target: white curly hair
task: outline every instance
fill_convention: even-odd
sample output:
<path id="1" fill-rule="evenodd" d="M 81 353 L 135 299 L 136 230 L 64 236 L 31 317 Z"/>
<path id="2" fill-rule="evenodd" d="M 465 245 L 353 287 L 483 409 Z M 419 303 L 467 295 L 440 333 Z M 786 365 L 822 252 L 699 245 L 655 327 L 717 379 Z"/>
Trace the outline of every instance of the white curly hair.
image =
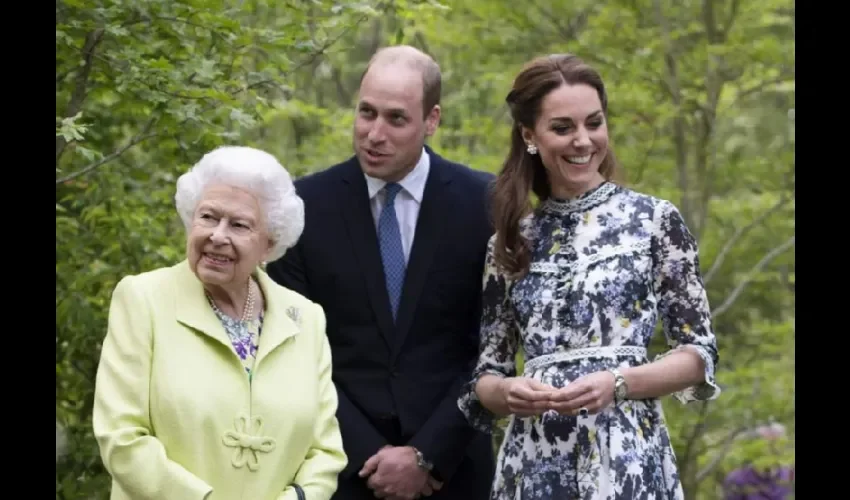
<path id="1" fill-rule="evenodd" d="M 273 261 L 283 256 L 287 250 L 296 244 L 302 233 L 304 225 L 304 201 L 297 195 L 291 176 L 273 155 L 255 148 L 239 146 L 222 146 L 206 154 L 191 168 L 178 179 L 176 188 L 175 201 L 177 211 L 187 231 L 191 226 L 195 211 L 205 189 L 212 183 L 221 183 L 247 190 L 257 197 L 263 214 L 272 244 L 268 260 Z"/>

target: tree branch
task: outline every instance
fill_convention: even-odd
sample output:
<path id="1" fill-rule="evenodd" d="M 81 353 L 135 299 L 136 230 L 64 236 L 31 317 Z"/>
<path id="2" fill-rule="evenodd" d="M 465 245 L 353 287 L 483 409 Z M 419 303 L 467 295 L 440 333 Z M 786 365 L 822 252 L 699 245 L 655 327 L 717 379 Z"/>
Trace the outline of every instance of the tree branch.
<path id="1" fill-rule="evenodd" d="M 681 477 L 685 477 L 692 461 L 691 457 L 696 454 L 695 452 L 696 442 L 697 438 L 702 435 L 706 425 L 706 421 L 708 406 L 708 401 L 701 401 L 700 403 L 699 413 L 686 442 L 681 468 Z"/>
<path id="2" fill-rule="evenodd" d="M 778 211 L 788 203 L 790 199 L 783 196 L 775 205 L 750 222 L 750 224 L 738 228 L 732 236 L 724 245 L 720 252 L 714 260 L 711 267 L 704 277 L 704 282 L 708 284 L 719 270 L 727 255 L 739 240 L 755 227 L 759 225 L 769 217 Z"/>
<path id="3" fill-rule="evenodd" d="M 698 471 L 695 478 L 697 483 L 700 482 L 714 470 L 731 450 L 737 438 L 747 430 L 747 426 L 742 426 L 731 432 L 723 441 L 723 448 L 715 454 L 710 462 L 705 467 Z"/>
<path id="4" fill-rule="evenodd" d="M 682 92 L 679 78 L 676 53 L 668 20 L 663 13 L 663 8 L 660 0 L 653 0 L 653 6 L 657 24 L 660 28 L 664 51 L 663 58 L 665 66 L 664 80 L 671 96 L 676 112 L 672 120 L 673 132 L 673 142 L 675 149 L 676 166 L 679 175 L 678 184 L 682 197 L 680 204 L 682 212 L 689 227 L 694 227 L 689 184 L 689 175 L 687 161 L 687 146 L 685 112 L 683 108 Z"/>
<path id="5" fill-rule="evenodd" d="M 727 311 L 735 302 L 739 296 L 754 278 L 756 274 L 762 270 L 768 263 L 795 244 L 795 236 L 792 236 L 782 244 L 776 247 L 766 254 L 750 271 L 746 276 L 738 285 L 721 305 L 712 312 L 713 319 L 716 318 Z"/>
<path id="6" fill-rule="evenodd" d="M 736 94 L 733 102 L 729 103 L 724 110 L 734 108 L 740 105 L 740 101 L 742 101 L 748 96 L 762 92 L 767 88 L 775 85 L 779 85 L 794 80 L 795 76 L 791 74 L 784 73 L 776 78 L 761 81 L 761 82 L 745 89 L 739 90 Z"/>
<path id="7" fill-rule="evenodd" d="M 158 119 L 155 115 L 148 121 L 143 130 L 122 147 L 112 153 L 85 167 L 80 170 L 63 177 L 56 180 L 56 185 L 58 185 L 86 174 L 119 157 L 125 152 L 134 146 L 148 139 L 158 135 L 158 133 L 149 133 L 149 131 Z"/>
<path id="8" fill-rule="evenodd" d="M 585 27 L 589 18 L 597 8 L 594 4 L 586 8 L 569 16 L 569 20 L 566 26 L 557 21 L 563 18 L 545 6 L 547 2 L 532 1 L 532 2 L 540 14 L 551 22 L 560 37 L 566 42 L 573 42 L 577 39 L 579 34 Z"/>
<path id="9" fill-rule="evenodd" d="M 651 156 L 654 151 L 659 133 L 657 128 L 653 124 L 652 120 L 641 113 L 637 113 L 637 116 L 652 130 L 652 135 L 642 160 L 636 163 L 634 169 L 636 175 L 631 181 L 638 184 L 642 181 L 644 173 L 649 162 Z"/>
<path id="10" fill-rule="evenodd" d="M 722 448 L 713 456 L 711 461 L 703 468 L 696 473 L 695 478 L 695 483 L 698 484 L 714 470 L 731 450 L 736 440 L 741 437 L 751 432 L 751 423 L 749 421 L 739 426 L 727 435 L 721 442 Z M 753 387 L 750 397 L 755 398 L 761 385 L 756 382 Z"/>
<path id="11" fill-rule="evenodd" d="M 722 449 L 716 453 L 708 464 L 697 473 L 696 482 L 699 483 L 713 472 L 731 450 L 737 440 L 744 438 L 757 438 L 758 434 L 757 429 L 753 429 L 751 425 L 743 425 L 734 430 L 722 440 Z M 775 418 L 775 422 L 783 422 L 794 419 L 794 411 L 792 410 Z"/>
<path id="12" fill-rule="evenodd" d="M 727 18 L 721 29 L 725 38 L 731 30 L 738 13 L 740 2 L 740 0 L 731 0 L 731 4 L 729 9 L 729 13 Z"/>
<path id="13" fill-rule="evenodd" d="M 75 83 L 70 100 L 64 114 L 64 118 L 69 118 L 78 114 L 86 97 L 88 82 L 92 67 L 92 61 L 96 47 L 102 39 L 105 31 L 102 27 L 87 34 L 82 50 L 83 60 L 83 65 L 75 79 Z M 56 138 L 56 161 L 58 166 L 59 160 L 63 153 L 67 144 L 66 139 L 61 135 Z"/>
<path id="14" fill-rule="evenodd" d="M 312 65 L 320 56 L 324 55 L 326 51 L 334 45 L 343 37 L 350 33 L 353 29 L 369 19 L 369 15 L 364 15 L 360 17 L 353 23 L 347 26 L 338 33 L 335 37 L 326 39 L 322 46 L 308 57 L 303 60 L 290 70 L 293 72 L 308 65 Z"/>
<path id="15" fill-rule="evenodd" d="M 355 27 L 360 25 L 370 17 L 366 15 L 360 17 L 357 21 L 341 30 L 335 37 L 327 39 L 320 47 L 309 56 L 299 62 L 293 67 L 288 70 L 289 73 L 293 73 L 305 66 L 312 65 L 318 60 L 320 56 L 324 55 L 328 49 L 334 45 Z M 284 96 L 287 95 L 287 91 L 277 82 L 277 78 L 269 78 L 240 87 L 230 91 L 230 94 L 234 96 L 251 89 L 268 85 L 272 85 L 280 90 Z"/>

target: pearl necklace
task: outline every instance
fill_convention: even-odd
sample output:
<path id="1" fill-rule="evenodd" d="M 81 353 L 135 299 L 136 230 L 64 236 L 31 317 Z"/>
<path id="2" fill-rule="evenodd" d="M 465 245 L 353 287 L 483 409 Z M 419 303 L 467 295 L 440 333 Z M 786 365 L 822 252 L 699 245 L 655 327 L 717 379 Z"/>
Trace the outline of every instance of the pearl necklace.
<path id="1" fill-rule="evenodd" d="M 247 295 L 243 310 L 243 314 L 241 318 L 241 322 L 247 322 L 254 318 L 253 317 L 254 301 L 255 303 L 254 295 L 253 280 L 249 277 L 247 289 Z M 219 313 L 224 314 L 217 306 L 209 292 L 204 291 L 212 308 Z"/>

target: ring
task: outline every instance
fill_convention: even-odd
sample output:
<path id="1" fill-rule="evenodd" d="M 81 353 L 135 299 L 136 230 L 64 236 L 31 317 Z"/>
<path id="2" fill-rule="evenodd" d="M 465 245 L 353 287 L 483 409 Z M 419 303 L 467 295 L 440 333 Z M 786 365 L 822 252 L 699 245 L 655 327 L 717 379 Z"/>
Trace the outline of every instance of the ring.
<path id="1" fill-rule="evenodd" d="M 586 408 L 581 408 L 579 411 L 579 416 L 583 417 L 587 417 L 589 412 L 588 411 Z"/>

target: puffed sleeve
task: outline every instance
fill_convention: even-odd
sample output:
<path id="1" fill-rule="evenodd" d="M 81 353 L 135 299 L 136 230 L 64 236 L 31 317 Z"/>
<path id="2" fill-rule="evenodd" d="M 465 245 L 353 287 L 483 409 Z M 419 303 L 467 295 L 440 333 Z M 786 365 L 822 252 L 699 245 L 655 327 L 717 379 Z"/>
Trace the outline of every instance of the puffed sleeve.
<path id="1" fill-rule="evenodd" d="M 479 357 L 469 382 L 464 385 L 458 403 L 458 407 L 474 428 L 486 433 L 491 433 L 495 415 L 481 403 L 475 391 L 475 387 L 479 379 L 486 374 L 490 374 L 502 377 L 511 377 L 516 375 L 516 363 L 515 358 L 518 350 L 519 338 L 515 325 L 513 308 L 509 299 L 510 281 L 497 267 L 494 258 L 495 236 L 489 240 L 483 277 L 482 303 L 479 348 Z"/>
<path id="2" fill-rule="evenodd" d="M 203 500 L 213 489 L 209 485 L 169 458 L 163 445 L 151 432 L 149 409 L 149 388 L 152 353 L 152 320 L 148 304 L 139 288 L 139 281 L 131 277 L 124 277 L 113 291 L 109 312 L 107 332 L 103 345 L 96 378 L 93 412 L 93 428 L 104 466 L 122 491 L 129 497 L 140 500 L 174 498 Z"/>
<path id="3" fill-rule="evenodd" d="M 319 355 L 316 360 L 317 374 L 319 381 L 319 408 L 313 431 L 313 443 L 306 455 L 293 482 L 301 488 L 307 500 L 330 500 L 337 487 L 337 477 L 347 464 L 347 457 L 344 452 L 339 424 L 336 415 L 338 402 L 336 390 L 332 380 L 332 362 L 331 353 L 325 330 L 326 320 L 322 307 L 316 304 L 313 314 L 316 329 L 313 333 L 317 341 L 317 351 Z M 297 487 L 289 486 L 278 496 L 278 500 L 298 500 Z"/>
<path id="4" fill-rule="evenodd" d="M 697 242 L 687 227 L 679 210 L 670 202 L 662 200 L 656 208 L 654 233 L 652 239 L 652 251 L 655 293 L 658 298 L 658 308 L 669 350 L 659 355 L 656 359 L 660 359 L 681 348 L 691 348 L 703 359 L 705 367 L 705 377 L 703 382 L 673 394 L 682 403 L 716 399 L 721 391 L 715 380 L 715 369 L 719 358 L 715 336 L 712 329 L 710 308 L 700 269 Z"/>

